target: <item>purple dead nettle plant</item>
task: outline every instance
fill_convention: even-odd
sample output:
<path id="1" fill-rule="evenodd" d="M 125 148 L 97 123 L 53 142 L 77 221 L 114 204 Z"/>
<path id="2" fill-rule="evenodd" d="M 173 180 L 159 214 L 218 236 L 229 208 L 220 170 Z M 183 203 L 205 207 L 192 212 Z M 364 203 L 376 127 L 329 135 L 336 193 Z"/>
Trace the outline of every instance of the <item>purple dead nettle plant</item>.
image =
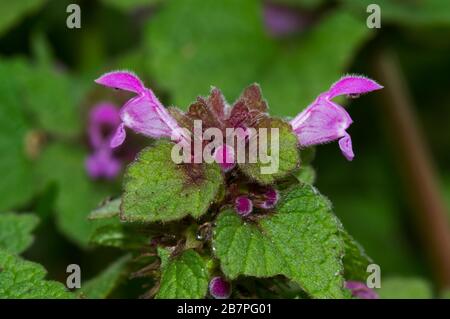
<path id="1" fill-rule="evenodd" d="M 88 131 L 89 141 L 93 151 L 86 160 L 86 169 L 90 177 L 96 179 L 100 178 L 111 179 L 115 178 L 120 172 L 122 167 L 122 163 L 120 159 L 116 157 L 109 145 L 114 131 L 120 123 L 119 111 L 113 104 L 104 102 L 96 105 L 90 110 L 89 117 Z"/>
<path id="2" fill-rule="evenodd" d="M 253 138 L 257 128 L 266 128 L 278 125 L 288 132 L 283 136 L 291 139 L 291 154 L 298 155 L 295 147 L 304 148 L 337 140 L 344 156 L 351 161 L 354 157 L 351 137 L 347 131 L 352 122 L 351 117 L 343 107 L 332 101 L 335 97 L 343 95 L 354 98 L 362 94 L 381 89 L 381 85 L 372 80 L 362 76 L 348 75 L 341 78 L 326 91 L 322 93 L 307 107 L 288 123 L 269 116 L 267 104 L 258 85 L 254 84 L 245 89 L 240 98 L 230 108 L 218 88 L 213 88 L 209 97 L 198 97 L 185 112 L 173 107 L 167 108 L 163 106 L 151 89 L 145 87 L 141 80 L 135 74 L 125 71 L 115 71 L 101 76 L 96 82 L 108 87 L 134 92 L 136 96 L 127 101 L 114 120 L 116 127 L 115 133 L 108 137 L 110 147 L 115 148 L 124 143 L 127 129 L 151 138 L 169 138 L 177 145 L 182 144 L 191 146 L 195 141 L 195 121 L 202 121 L 201 133 L 210 128 L 215 128 L 224 133 L 228 128 L 239 129 L 240 135 L 247 144 Z M 210 210 L 213 217 L 224 208 L 232 207 L 239 217 L 250 222 L 257 222 L 259 218 L 276 213 L 276 207 L 280 201 L 283 188 L 283 181 L 289 186 L 291 175 L 298 167 L 299 157 L 282 178 L 287 178 L 267 183 L 256 175 L 246 172 L 239 161 L 235 147 L 228 144 L 228 140 L 224 139 L 221 144 L 212 149 L 214 155 L 213 159 L 220 165 L 224 179 L 224 191 L 217 202 L 211 203 Z M 217 299 L 229 297 L 230 283 L 221 277 L 214 277 L 210 282 L 210 294 Z M 195 173 L 199 165 L 195 161 L 183 166 L 189 174 Z M 203 225 L 207 225 L 209 230 L 215 222 L 206 219 Z M 105 146 L 103 139 L 101 143 L 92 142 L 93 146 L 98 145 Z M 201 147 L 205 148 L 209 141 L 202 141 Z"/>

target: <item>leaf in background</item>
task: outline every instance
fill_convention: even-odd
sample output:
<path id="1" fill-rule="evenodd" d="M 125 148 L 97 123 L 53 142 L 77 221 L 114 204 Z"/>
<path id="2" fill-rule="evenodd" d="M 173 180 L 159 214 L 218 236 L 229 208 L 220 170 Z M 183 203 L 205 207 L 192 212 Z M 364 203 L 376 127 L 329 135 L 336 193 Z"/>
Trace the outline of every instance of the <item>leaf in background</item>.
<path id="1" fill-rule="evenodd" d="M 433 297 L 432 289 L 429 283 L 423 279 L 417 278 L 407 278 L 393 277 L 382 281 L 380 289 L 377 289 L 377 293 L 378 293 L 381 299 L 429 299 Z"/>
<path id="2" fill-rule="evenodd" d="M 301 164 L 300 168 L 295 174 L 296 178 L 301 182 L 313 185 L 316 179 L 316 173 L 314 169 L 311 165 L 305 165 Z"/>
<path id="3" fill-rule="evenodd" d="M 46 133 L 53 133 L 57 135 L 68 136 L 78 133 L 81 126 L 79 111 L 75 97 L 77 90 L 71 85 L 72 81 L 66 76 L 55 72 L 43 66 L 33 66 L 21 59 L 0 61 L 0 151 L 3 155 L 0 164 L 0 169 L 4 174 L 0 183 L 0 191 L 2 195 L 0 199 L 0 210 L 7 210 L 19 207 L 32 197 L 36 190 L 35 173 L 33 161 L 38 157 L 43 139 Z"/>
<path id="4" fill-rule="evenodd" d="M 297 6 L 306 9 L 314 9 L 323 4 L 327 1 L 324 0 L 271 0 L 270 3 L 280 4 L 284 5 L 293 6 Z"/>
<path id="5" fill-rule="evenodd" d="M 103 1 L 105 5 L 109 5 L 121 10 L 125 11 L 129 11 L 142 7 L 147 7 L 153 5 L 158 4 L 164 1 L 165 0 L 101 0 Z"/>
<path id="6" fill-rule="evenodd" d="M 131 255 L 125 255 L 110 265 L 105 270 L 95 277 L 86 282 L 82 284 L 81 292 L 89 299 L 102 299 L 107 298 L 120 283 L 125 278 L 126 272 L 126 267 L 128 263 L 131 259 Z"/>
<path id="7" fill-rule="evenodd" d="M 23 81 L 22 92 L 25 98 L 25 105 L 29 111 L 36 116 L 36 126 L 50 133 L 66 137 L 75 135 L 80 132 L 81 127 L 80 104 L 82 95 L 81 88 L 77 83 L 66 74 L 61 71 L 57 71 L 45 66 L 29 66 L 28 69 L 24 69 L 20 75 Z"/>
<path id="8" fill-rule="evenodd" d="M 149 243 L 150 235 L 146 236 L 146 234 L 139 229 L 143 225 L 134 225 L 130 223 L 123 223 L 118 217 L 107 221 L 103 219 L 101 224 L 95 227 L 89 240 L 89 243 L 93 245 L 118 248 L 126 250 L 133 250 L 140 249 Z"/>
<path id="9" fill-rule="evenodd" d="M 300 158 L 298 150 L 298 143 L 297 138 L 289 124 L 282 120 L 272 118 L 259 124 L 255 129 L 267 128 L 267 150 L 268 156 L 272 156 L 272 162 L 262 164 L 260 160 L 256 163 L 251 163 L 247 162 L 238 164 L 243 173 L 263 184 L 269 184 L 273 183 L 277 180 L 285 177 L 296 169 L 300 164 Z M 278 140 L 274 139 L 273 143 L 278 143 L 279 149 L 279 155 L 271 152 L 276 149 L 272 143 L 271 132 L 271 128 L 278 128 Z M 260 167 L 273 168 L 274 173 L 270 174 L 263 174 Z M 258 140 L 258 148 L 265 146 Z"/>
<path id="10" fill-rule="evenodd" d="M 365 282 L 369 274 L 367 271 L 367 266 L 373 262 L 371 258 L 367 255 L 361 245 L 352 238 L 346 231 L 342 229 L 341 231 L 341 235 L 343 239 L 345 247 L 345 254 L 343 258 L 344 268 L 344 276 L 346 280 L 352 280 Z"/>
<path id="11" fill-rule="evenodd" d="M 121 198 L 117 198 L 117 199 L 110 200 L 101 206 L 97 208 L 90 213 L 88 217 L 90 220 L 107 219 L 114 217 L 119 215 L 120 212 Z"/>
<path id="12" fill-rule="evenodd" d="M 181 2 L 168 2 L 154 18 L 150 21 L 146 38 L 147 49 L 151 52 L 149 74 L 172 93 L 172 102 L 178 106 L 185 107 L 201 92 L 206 92 L 211 85 L 222 88 L 225 96 L 237 97 L 242 88 L 253 82 L 259 82 L 271 107 L 271 115 L 293 116 L 311 103 L 318 94 L 324 91 L 341 76 L 356 51 L 370 35 L 370 31 L 363 22 L 342 11 L 336 11 L 327 16 L 314 28 L 291 43 L 270 38 L 265 32 L 262 17 L 262 2 L 256 0 L 242 1 L 236 0 L 218 1 L 190 0 Z"/>
<path id="13" fill-rule="evenodd" d="M 162 272 L 159 290 L 155 298 L 160 299 L 197 299 L 204 298 L 206 295 L 208 287 L 208 276 L 206 262 L 198 253 L 193 250 L 186 250 L 181 255 L 168 260 L 162 270 Z"/>
<path id="14" fill-rule="evenodd" d="M 195 168 L 184 164 L 176 165 L 171 158 L 171 151 L 174 144 L 168 141 L 158 140 L 154 146 L 143 150 L 138 156 L 135 162 L 127 167 L 124 184 L 124 193 L 122 197 L 121 218 L 129 222 L 142 222 L 167 221 L 179 219 L 187 215 L 198 217 L 205 213 L 208 208 L 218 195 L 223 179 L 222 173 L 217 163 L 207 164 L 200 164 Z"/>
<path id="15" fill-rule="evenodd" d="M 14 75 L 23 68 L 23 61 L 20 60 L 0 61 L 0 154 L 2 154 L 0 161 L 0 170 L 2 174 L 0 181 L 0 210 L 8 210 L 19 206 L 31 198 L 35 190 L 35 185 L 33 176 L 32 151 L 31 142 L 33 138 L 31 126 L 23 108 L 23 96 L 24 94 L 19 82 Z"/>
<path id="16" fill-rule="evenodd" d="M 341 0 L 351 11 L 358 15 L 361 15 L 365 20 L 368 16 L 370 14 L 366 12 L 366 9 L 369 5 L 374 3 L 380 6 L 381 12 L 382 26 L 385 20 L 386 21 L 408 26 L 424 26 L 428 27 L 433 26 L 446 26 L 450 25 L 450 2 L 441 0 L 411 1 L 403 1 L 381 0 L 375 2 L 371 0 Z"/>
<path id="17" fill-rule="evenodd" d="M 259 226 L 244 221 L 235 213 L 229 210 L 221 213 L 217 219 L 213 243 L 216 255 L 221 262 L 222 271 L 229 277 L 233 279 L 241 275 L 261 277 L 268 277 L 278 275 L 284 275 L 299 284 L 312 298 L 342 298 L 346 297 L 343 287 L 344 280 L 342 275 L 343 271 L 342 258 L 344 247 L 344 243 L 339 235 L 340 223 L 332 213 L 329 201 L 324 197 L 312 186 L 304 184 L 283 194 L 274 214 L 259 221 Z"/>
<path id="18" fill-rule="evenodd" d="M 33 237 L 31 233 L 36 227 L 38 225 L 39 221 L 38 217 L 32 214 L 2 213 L 4 214 L 0 214 L 0 249 L 15 254 L 19 254 L 26 250 L 33 242 Z"/>
<path id="19" fill-rule="evenodd" d="M 65 299 L 74 298 L 75 295 L 66 290 L 65 286 L 58 282 L 45 280 L 46 270 L 39 264 L 25 260 L 6 251 L 0 249 L 0 299 L 43 299 L 47 298 L 56 299 Z"/>
<path id="20" fill-rule="evenodd" d="M 82 246 L 86 246 L 94 226 L 88 219 L 89 212 L 100 203 L 102 199 L 106 198 L 112 190 L 111 186 L 100 183 L 95 183 L 90 180 L 85 170 L 84 162 L 87 154 L 81 149 L 74 146 L 55 143 L 47 147 L 40 156 L 37 169 L 39 173 L 41 183 L 48 184 L 53 182 L 57 184 L 58 188 L 58 192 L 55 206 L 57 224 L 59 228 L 68 238 Z"/>
<path id="21" fill-rule="evenodd" d="M 36 10 L 45 3 L 45 0 L 23 0 L 19 1 L 0 1 L 0 37 L 9 29 L 19 22 L 22 17 Z"/>

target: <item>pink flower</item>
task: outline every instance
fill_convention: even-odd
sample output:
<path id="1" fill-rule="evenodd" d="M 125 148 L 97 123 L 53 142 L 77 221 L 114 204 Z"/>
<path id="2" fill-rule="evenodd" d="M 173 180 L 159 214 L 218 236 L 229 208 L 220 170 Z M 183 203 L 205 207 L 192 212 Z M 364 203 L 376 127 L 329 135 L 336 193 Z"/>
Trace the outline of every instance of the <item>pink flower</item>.
<path id="1" fill-rule="evenodd" d="M 360 299 L 379 299 L 379 297 L 377 293 L 373 290 L 367 287 L 364 283 L 356 281 L 348 281 L 345 283 L 345 287 L 351 291 L 352 295 L 352 296 L 356 297 Z"/>
<path id="2" fill-rule="evenodd" d="M 235 158 L 234 149 L 230 146 L 226 144 L 221 144 L 215 151 L 214 156 L 215 160 L 220 166 L 224 172 L 227 172 L 234 168 L 236 164 L 235 162 Z"/>
<path id="3" fill-rule="evenodd" d="M 290 123 L 299 140 L 300 146 L 305 147 L 313 145 L 327 143 L 335 140 L 339 140 L 339 145 L 343 154 L 348 160 L 352 160 L 354 157 L 351 138 L 346 130 L 352 124 L 352 119 L 343 107 L 331 101 L 335 96 L 346 95 L 352 97 L 356 97 L 362 94 L 381 89 L 382 86 L 370 79 L 360 76 L 345 76 L 332 85 L 329 90 L 319 95 L 316 100 L 303 111 L 293 119 Z"/>
<path id="4" fill-rule="evenodd" d="M 216 299 L 227 299 L 230 297 L 231 293 L 231 284 L 227 281 L 221 277 L 217 276 L 212 279 L 211 280 L 209 284 L 209 289 L 211 296 L 215 298 Z"/>
<path id="5" fill-rule="evenodd" d="M 89 175 L 93 178 L 103 178 L 112 179 L 118 175 L 121 169 L 122 165 L 121 161 L 114 157 L 113 153 L 109 146 L 109 142 L 114 131 L 120 123 L 119 110 L 114 105 L 107 103 L 102 103 L 97 105 L 90 111 L 88 131 L 89 139 L 91 145 L 93 149 L 93 153 L 86 159 L 86 168 Z"/>
<path id="6" fill-rule="evenodd" d="M 235 211 L 241 216 L 247 216 L 252 212 L 253 208 L 253 204 L 251 200 L 246 196 L 240 196 L 235 199 Z"/>
<path id="7" fill-rule="evenodd" d="M 277 203 L 279 199 L 279 194 L 277 190 L 273 188 L 271 188 L 267 190 L 264 195 L 265 200 L 261 203 L 261 208 L 266 209 L 270 209 L 274 208 Z"/>
<path id="8" fill-rule="evenodd" d="M 126 137 L 125 127 L 131 128 L 134 131 L 149 137 L 156 138 L 167 137 L 179 141 L 183 139 L 188 138 L 172 116 L 168 112 L 150 89 L 146 88 L 142 82 L 137 76 L 130 72 L 124 71 L 117 71 L 104 74 L 94 82 L 110 87 L 133 92 L 139 94 L 127 102 L 121 109 L 120 114 L 121 123 L 117 129 L 115 134 L 111 140 L 110 146 L 114 148 L 122 144 Z"/>

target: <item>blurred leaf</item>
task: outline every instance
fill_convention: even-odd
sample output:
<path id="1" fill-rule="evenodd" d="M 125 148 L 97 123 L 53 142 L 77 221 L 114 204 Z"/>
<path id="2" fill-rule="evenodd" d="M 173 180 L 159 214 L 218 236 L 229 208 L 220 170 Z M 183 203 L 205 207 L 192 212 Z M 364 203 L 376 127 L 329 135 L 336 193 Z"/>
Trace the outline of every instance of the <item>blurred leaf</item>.
<path id="1" fill-rule="evenodd" d="M 19 254 L 26 250 L 33 242 L 33 237 L 31 233 L 36 227 L 40 220 L 35 215 L 29 214 L 24 214 L 4 213 L 0 215 L 0 250 L 4 250 L 14 254 Z"/>
<path id="2" fill-rule="evenodd" d="M 323 0 L 271 0 L 270 3 L 282 4 L 285 5 L 292 6 L 296 6 L 307 9 L 314 9 L 321 5 L 322 5 L 327 1 Z"/>
<path id="3" fill-rule="evenodd" d="M 110 5 L 115 7 L 118 9 L 125 11 L 130 11 L 134 9 L 136 9 L 140 7 L 146 7 L 160 3 L 164 1 L 165 0 L 102 0 L 106 5 Z"/>
<path id="4" fill-rule="evenodd" d="M 0 153 L 2 154 L 0 162 L 0 169 L 2 173 L 2 177 L 0 180 L 0 210 L 8 210 L 19 206 L 31 198 L 35 189 L 35 185 L 33 177 L 33 165 L 31 159 L 33 151 L 31 142 L 33 137 L 29 120 L 25 113 L 23 108 L 24 100 L 24 92 L 14 74 L 23 67 L 23 62 L 18 60 L 11 61 L 0 61 Z"/>
<path id="5" fill-rule="evenodd" d="M 38 169 L 42 183 L 46 184 L 54 182 L 58 187 L 58 193 L 55 206 L 57 223 L 61 231 L 73 241 L 83 246 L 88 244 L 89 238 L 94 226 L 87 218 L 90 211 L 100 203 L 102 199 L 106 198 L 112 190 L 109 186 L 91 181 L 86 172 L 84 164 L 86 154 L 82 149 L 72 146 L 55 143 L 47 147 L 39 158 Z"/>
<path id="6" fill-rule="evenodd" d="M 385 20 L 387 21 L 409 26 L 422 26 L 450 25 L 450 1 L 440 0 L 428 0 L 424 1 L 414 0 L 395 1 L 389 0 L 379 0 L 375 2 L 371 0 L 340 0 L 344 3 L 357 14 L 367 18 L 371 14 L 366 12 L 366 9 L 369 5 L 374 3 L 380 6 L 381 12 L 382 26 Z"/>
<path id="7" fill-rule="evenodd" d="M 8 29 L 12 27 L 16 24 L 26 15 L 40 8 L 47 0 L 22 0 L 18 1 L 0 1 L 0 36 L 2 36 Z"/>
<path id="8" fill-rule="evenodd" d="M 426 281 L 422 279 L 418 278 L 389 278 L 382 281 L 381 286 L 377 291 L 381 299 L 429 299 L 433 297 L 432 290 L 430 284 Z"/>
<path id="9" fill-rule="evenodd" d="M 357 49 L 368 37 L 370 33 L 366 25 L 345 12 L 337 11 L 324 18 L 320 24 L 295 42 L 285 42 L 272 39 L 265 33 L 262 18 L 262 2 L 257 0 L 241 1 L 237 0 L 219 1 L 190 0 L 179 2 L 172 1 L 167 3 L 149 24 L 146 40 L 147 48 L 151 53 L 149 74 L 171 93 L 173 103 L 184 109 L 198 94 L 206 93 L 211 85 L 218 87 L 229 97 L 237 97 L 242 88 L 253 82 L 259 82 L 269 103 L 273 115 L 294 115 L 303 109 L 320 93 L 325 90 L 341 76 Z"/>
<path id="10" fill-rule="evenodd" d="M 160 299 L 197 299 L 204 298 L 206 295 L 208 287 L 208 274 L 206 268 L 206 262 L 198 253 L 193 250 L 186 250 L 181 255 L 167 261 L 162 269 L 161 281 L 159 290 L 155 298 Z"/>
<path id="11" fill-rule="evenodd" d="M 158 140 L 154 146 L 144 149 L 139 155 L 134 163 L 128 166 L 124 182 L 124 193 L 122 197 L 121 218 L 129 222 L 147 222 L 176 220 L 188 215 L 198 217 L 204 214 L 217 197 L 223 180 L 222 172 L 216 163 L 208 164 L 204 163 L 196 167 L 187 164 L 177 165 L 171 159 L 171 154 L 174 144 L 166 140 Z"/>
<path id="12" fill-rule="evenodd" d="M 77 83 L 66 74 L 60 71 L 57 71 L 45 66 L 37 65 L 39 66 L 30 66 L 22 71 L 20 75 L 23 82 L 23 89 L 22 93 L 25 96 L 26 108 L 36 116 L 37 126 L 51 133 L 64 136 L 72 136 L 80 132 L 81 127 L 80 104 L 82 95 L 81 88 Z"/>
<path id="13" fill-rule="evenodd" d="M 19 257 L 0 249 L 0 299 L 43 299 L 47 298 L 56 299 L 65 299 L 74 298 L 75 295 L 67 291 L 64 285 L 55 281 L 48 281 L 44 279 L 46 275 L 46 270 L 40 265 L 36 263 L 24 260 Z"/>
<path id="14" fill-rule="evenodd" d="M 68 77 L 62 74 L 56 73 L 45 66 L 32 66 L 23 60 L 16 59 L 0 61 L 0 151 L 3 155 L 0 164 L 0 168 L 4 174 L 0 183 L 0 191 L 2 195 L 0 201 L 0 209 L 5 210 L 19 207 L 32 197 L 36 190 L 35 174 L 33 161 L 39 156 L 41 145 L 47 132 L 63 135 L 72 135 L 78 132 L 81 126 L 78 105 L 74 96 L 77 91 Z"/>
<path id="15" fill-rule="evenodd" d="M 128 250 L 132 250 L 141 249 L 144 245 L 149 243 L 150 236 L 146 236 L 139 228 L 143 225 L 135 225 L 128 223 L 121 222 L 118 217 L 117 218 L 113 218 L 106 223 L 102 223 L 96 226 L 92 233 L 89 240 L 90 244 L 101 246 L 118 248 Z"/>
<path id="16" fill-rule="evenodd" d="M 309 184 L 314 184 L 316 177 L 316 173 L 314 169 L 311 165 L 302 165 L 301 163 L 300 169 L 296 172 L 295 173 L 296 178 L 301 182 Z"/>
<path id="17" fill-rule="evenodd" d="M 125 255 L 110 265 L 105 270 L 95 277 L 86 282 L 82 284 L 81 292 L 89 299 L 102 299 L 107 298 L 126 276 L 126 267 L 128 263 L 131 259 L 131 255 Z"/>
<path id="18" fill-rule="evenodd" d="M 344 280 L 342 275 L 343 269 L 341 258 L 343 254 L 344 244 L 339 234 L 340 223 L 332 213 L 330 203 L 314 187 L 304 184 L 282 194 L 276 213 L 265 218 L 261 218 L 258 225 L 243 221 L 235 212 L 228 210 L 221 213 L 216 221 L 216 227 L 214 233 L 214 250 L 221 263 L 222 272 L 230 278 L 234 279 L 241 275 L 261 277 L 269 277 L 279 275 L 284 275 L 300 285 L 307 294 L 314 298 L 342 298 L 346 296 L 342 288 Z"/>
<path id="19" fill-rule="evenodd" d="M 113 217 L 118 216 L 120 212 L 121 198 L 117 198 L 117 199 L 107 201 L 107 202 L 98 208 L 97 208 L 90 213 L 88 217 L 90 220 L 103 219 L 107 219 Z"/>

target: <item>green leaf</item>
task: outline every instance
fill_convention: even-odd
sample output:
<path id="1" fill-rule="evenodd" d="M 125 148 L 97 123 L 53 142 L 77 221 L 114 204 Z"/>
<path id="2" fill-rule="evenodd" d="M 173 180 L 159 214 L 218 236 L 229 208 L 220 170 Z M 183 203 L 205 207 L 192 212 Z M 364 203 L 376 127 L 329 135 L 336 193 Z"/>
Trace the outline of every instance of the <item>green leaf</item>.
<path id="1" fill-rule="evenodd" d="M 223 181 L 223 176 L 219 167 L 216 163 L 202 165 L 194 169 L 190 166 L 182 164 L 178 165 L 171 160 L 171 151 L 174 144 L 168 141 L 160 140 L 153 146 L 142 151 L 135 162 L 128 167 L 125 178 L 121 210 L 121 218 L 130 222 L 147 222 L 176 220 L 188 215 L 191 215 L 196 218 L 204 214 L 217 197 Z"/>
<path id="2" fill-rule="evenodd" d="M 89 242 L 94 245 L 118 248 L 122 249 L 131 250 L 140 249 L 149 242 L 150 235 L 147 236 L 143 233 L 139 231 L 139 225 L 133 225 L 129 223 L 124 223 L 119 220 L 119 218 L 115 218 L 108 221 L 106 224 L 102 223 L 94 229 L 90 238 Z"/>
<path id="3" fill-rule="evenodd" d="M 301 165 L 300 169 L 297 171 L 295 175 L 297 179 L 301 182 L 313 185 L 316 179 L 316 173 L 314 169 L 311 165 Z"/>
<path id="4" fill-rule="evenodd" d="M 344 245 L 339 234 L 341 225 L 331 211 L 331 206 L 328 200 L 324 197 L 312 186 L 304 184 L 281 194 L 281 202 L 277 205 L 277 210 L 273 215 L 261 219 L 258 224 L 243 221 L 237 214 L 229 210 L 222 212 L 217 219 L 213 243 L 216 255 L 220 259 L 222 271 L 233 280 L 240 275 L 262 277 L 269 277 L 277 275 L 284 275 L 299 284 L 313 298 L 343 298 L 347 296 L 343 289 L 343 269 L 342 258 Z"/>
<path id="5" fill-rule="evenodd" d="M 206 262 L 198 253 L 193 250 L 186 250 L 181 255 L 167 261 L 166 265 L 162 268 L 162 272 L 159 291 L 155 297 L 158 299 L 195 299 L 204 298 L 206 295 L 208 287 L 208 274 L 206 268 Z"/>
<path id="6" fill-rule="evenodd" d="M 250 163 L 247 161 L 244 163 L 239 163 L 239 167 L 245 174 L 263 184 L 271 184 L 293 172 L 300 164 L 300 159 L 298 149 L 298 143 L 296 135 L 292 131 L 290 125 L 281 119 L 274 119 L 272 118 L 259 124 L 256 129 L 267 128 L 267 155 L 271 157 L 272 163 L 262 163 L 258 157 L 258 163 Z M 278 128 L 278 139 L 272 140 L 271 128 Z M 264 174 L 262 170 L 262 167 L 273 169 L 274 173 Z M 258 138 L 258 147 L 265 148 L 265 145 Z M 278 145 L 279 149 L 275 146 Z"/>
<path id="7" fill-rule="evenodd" d="M 0 152 L 2 155 L 0 163 L 0 170 L 2 174 L 0 181 L 0 210 L 8 210 L 19 206 L 31 198 L 35 190 L 35 185 L 33 177 L 33 166 L 31 158 L 29 143 L 32 139 L 33 135 L 30 124 L 22 106 L 24 102 L 23 97 L 23 92 L 18 81 L 14 76 L 15 72 L 23 68 L 23 61 L 15 60 L 0 62 Z"/>
<path id="8" fill-rule="evenodd" d="M 120 212 L 121 198 L 118 198 L 113 200 L 109 200 L 101 206 L 90 213 L 88 217 L 91 220 L 104 219 L 108 219 L 119 215 Z"/>
<path id="9" fill-rule="evenodd" d="M 172 103 L 178 106 L 187 106 L 199 93 L 205 95 L 212 84 L 221 89 L 225 96 L 237 97 L 243 87 L 255 82 L 260 83 L 273 115 L 292 116 L 299 112 L 315 99 L 318 94 L 324 91 L 343 74 L 357 50 L 372 33 L 365 24 L 346 12 L 337 10 L 324 17 L 322 21 L 299 37 L 286 41 L 280 41 L 269 36 L 264 28 L 262 2 L 257 0 L 232 0 L 224 1 L 186 0 L 181 2 L 169 1 L 149 23 L 145 43 L 150 54 L 148 74 L 156 78 L 157 82 L 171 92 Z"/>
<path id="10" fill-rule="evenodd" d="M 149 7 L 147 6 L 158 4 L 164 1 L 165 0 L 101 0 L 107 5 L 109 5 L 114 7 L 120 10 L 126 11 L 130 11 L 136 9 L 140 7 Z"/>
<path id="11" fill-rule="evenodd" d="M 55 205 L 56 219 L 59 229 L 70 239 L 74 242 L 82 246 L 87 246 L 91 234 L 95 226 L 88 218 L 89 212 L 100 203 L 102 199 L 106 198 L 112 191 L 110 186 L 104 184 L 92 182 L 89 178 L 85 169 L 84 163 L 87 155 L 83 150 L 76 147 L 63 144 L 54 143 L 48 146 L 40 156 L 37 169 L 39 173 L 41 183 L 45 184 L 55 183 L 58 187 L 58 192 Z"/>
<path id="12" fill-rule="evenodd" d="M 394 277 L 382 281 L 381 286 L 377 291 L 381 299 L 428 299 L 433 297 L 432 290 L 430 284 L 426 281 L 422 279 L 418 278 L 408 278 Z"/>
<path id="13" fill-rule="evenodd" d="M 402 1 L 380 0 L 375 2 L 371 0 L 340 0 L 345 4 L 347 8 L 351 9 L 355 14 L 360 15 L 363 19 L 367 19 L 369 13 L 366 12 L 366 9 L 369 5 L 374 3 L 380 6 L 381 12 L 381 23 L 382 25 L 387 22 L 397 23 L 403 25 L 416 27 L 417 26 L 448 26 L 450 23 L 450 2 L 439 0 L 415 1 Z"/>
<path id="14" fill-rule="evenodd" d="M 23 0 L 11 2 L 5 1 L 0 2 L 0 37 L 9 29 L 19 22 L 22 17 L 36 10 L 46 2 L 43 0 Z"/>
<path id="15" fill-rule="evenodd" d="M 23 92 L 25 100 L 25 105 L 29 112 L 35 115 L 36 119 L 36 126 L 48 132 L 66 137 L 75 135 L 80 132 L 81 126 L 81 115 L 79 105 L 83 96 L 82 88 L 79 84 L 63 72 L 59 72 L 45 65 L 39 65 L 37 66 L 30 66 L 21 73 Z"/>
<path id="16" fill-rule="evenodd" d="M 105 270 L 95 277 L 86 282 L 82 284 L 81 292 L 89 299 L 102 299 L 107 298 L 120 283 L 125 277 L 126 273 L 126 267 L 128 263 L 131 259 L 131 255 L 125 255 L 110 265 Z"/>
<path id="17" fill-rule="evenodd" d="M 42 298 L 60 299 L 75 298 L 74 294 L 67 291 L 64 285 L 58 282 L 45 280 L 46 272 L 42 266 L 36 263 L 24 260 L 19 257 L 0 249 L 0 299 L 44 299 Z"/>
<path id="18" fill-rule="evenodd" d="M 14 254 L 19 254 L 26 250 L 33 242 L 33 237 L 31 233 L 36 227 L 39 221 L 37 216 L 30 214 L 23 214 L 5 213 L 0 215 L 0 248 Z"/>
<path id="19" fill-rule="evenodd" d="M 345 254 L 343 259 L 344 267 L 344 276 L 346 280 L 352 280 L 365 282 L 369 274 L 367 272 L 367 266 L 373 263 L 372 259 L 367 255 L 361 245 L 352 238 L 346 231 L 342 229 L 341 231 L 341 235 L 344 241 L 345 247 Z"/>

